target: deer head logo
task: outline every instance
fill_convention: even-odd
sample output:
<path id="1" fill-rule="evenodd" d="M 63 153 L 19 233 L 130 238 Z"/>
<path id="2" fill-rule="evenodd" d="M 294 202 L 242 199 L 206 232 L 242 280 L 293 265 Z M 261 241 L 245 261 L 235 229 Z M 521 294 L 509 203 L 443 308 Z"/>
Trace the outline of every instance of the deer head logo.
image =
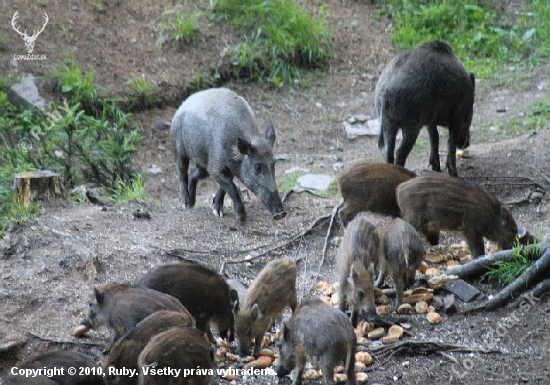
<path id="1" fill-rule="evenodd" d="M 44 12 L 44 23 L 42 27 L 39 31 L 34 30 L 32 36 L 28 36 L 25 29 L 24 33 L 20 31 L 18 25 L 17 27 L 16 21 L 19 16 L 18 11 L 16 11 L 12 18 L 11 23 L 14 30 L 20 34 L 25 42 L 25 48 L 28 54 L 33 52 L 35 41 L 39 34 L 43 31 L 49 20 L 48 15 Z"/>

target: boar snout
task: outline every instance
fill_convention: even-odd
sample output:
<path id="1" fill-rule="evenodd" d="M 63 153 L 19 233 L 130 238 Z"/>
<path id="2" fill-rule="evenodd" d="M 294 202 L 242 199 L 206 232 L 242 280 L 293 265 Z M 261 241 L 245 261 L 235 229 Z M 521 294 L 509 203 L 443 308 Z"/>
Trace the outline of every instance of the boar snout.
<path id="1" fill-rule="evenodd" d="M 376 320 L 377 316 L 376 309 L 374 308 L 366 310 L 365 309 L 361 309 L 360 313 L 360 317 L 366 321 L 369 322 L 373 322 Z"/>
<path id="2" fill-rule="evenodd" d="M 271 213 L 274 220 L 278 220 L 283 219 L 287 214 L 283 206 L 277 190 L 268 193 L 266 205 Z"/>
<path id="3" fill-rule="evenodd" d="M 286 211 L 283 210 L 283 211 L 273 214 L 273 219 L 278 220 L 283 219 L 287 215 Z"/>

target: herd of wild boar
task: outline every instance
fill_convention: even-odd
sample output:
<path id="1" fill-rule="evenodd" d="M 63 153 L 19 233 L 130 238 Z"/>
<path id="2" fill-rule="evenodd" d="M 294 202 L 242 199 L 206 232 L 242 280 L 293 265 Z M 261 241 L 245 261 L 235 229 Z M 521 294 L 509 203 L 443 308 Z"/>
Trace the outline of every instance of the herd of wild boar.
<path id="1" fill-rule="evenodd" d="M 355 385 L 354 367 L 356 344 L 354 329 L 360 317 L 370 322 L 377 318 L 374 291 L 390 273 L 396 289 L 396 308 L 402 303 L 404 290 L 413 283 L 416 270 L 424 257 L 425 240 L 434 245 L 438 243 L 440 230 L 457 230 L 463 233 L 474 257 L 485 254 L 483 236 L 495 242 L 502 248 L 511 248 L 517 232 L 517 226 L 509 212 L 485 189 L 457 177 L 456 149 L 468 147 L 473 110 L 475 78 L 468 74 L 447 43 L 432 40 L 394 58 L 381 74 L 375 93 L 375 102 L 381 125 L 379 145 L 386 153 L 386 163 L 360 161 L 345 168 L 338 178 L 343 203 L 339 217 L 346 227 L 336 260 L 340 294 L 340 309 L 335 309 L 317 298 L 298 299 L 296 289 L 297 269 L 292 259 L 282 258 L 267 263 L 248 289 L 237 280 L 229 280 L 199 263 L 190 261 L 156 267 L 131 284 L 109 283 L 95 288 L 92 303 L 77 333 L 83 334 L 105 322 L 112 332 L 112 340 L 107 343 L 102 369 L 106 376 L 91 372 L 86 376 L 65 376 L 24 379 L 13 376 L 6 379 L 6 384 L 210 384 L 213 377 L 206 375 L 174 376 L 168 369 L 214 368 L 214 331 L 223 339 L 237 344 L 239 356 L 249 356 L 254 340 L 253 357 L 259 356 L 264 335 L 275 323 L 275 318 L 288 307 L 292 312 L 290 319 L 283 321 L 277 343 L 279 353 L 277 375 L 282 378 L 294 369 L 294 384 L 300 384 L 306 360 L 312 361 L 322 369 L 324 385 L 333 384 L 334 366 L 344 364 L 349 385 Z M 194 207 L 198 180 L 210 176 L 220 184 L 213 202 L 214 215 L 223 216 L 223 202 L 226 192 L 232 198 L 238 222 L 245 224 L 246 214 L 240 193 L 232 179 L 236 177 L 253 192 L 277 221 L 287 216 L 276 186 L 273 153 L 275 134 L 272 122 L 268 120 L 265 135 L 260 135 L 252 109 L 244 99 L 228 89 L 209 89 L 190 96 L 177 111 L 171 123 L 156 121 L 157 128 L 170 128 L 179 177 L 179 201 L 184 208 Z M 440 171 L 438 125 L 449 128 L 447 162 L 449 176 L 435 172 L 421 177 L 403 167 L 422 126 L 427 126 L 431 144 L 429 163 L 433 171 Z M 95 367 L 94 362 L 78 353 L 50 352 L 24 363 L 20 368 L 73 367 Z M 370 222 L 365 210 L 394 218 L 380 228 Z M 394 159 L 395 140 L 399 128 L 403 133 L 403 140 Z M 197 166 L 187 175 L 190 161 Z M 152 367 L 157 375 L 147 374 Z"/>

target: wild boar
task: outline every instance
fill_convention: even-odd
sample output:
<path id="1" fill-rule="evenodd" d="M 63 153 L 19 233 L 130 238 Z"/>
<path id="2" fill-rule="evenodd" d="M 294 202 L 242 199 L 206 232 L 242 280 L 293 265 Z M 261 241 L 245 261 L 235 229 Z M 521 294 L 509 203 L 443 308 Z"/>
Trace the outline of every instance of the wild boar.
<path id="1" fill-rule="evenodd" d="M 153 337 L 158 334 L 175 327 L 194 327 L 195 323 L 194 319 L 185 313 L 166 310 L 161 310 L 150 315 L 141 321 L 131 330 L 116 342 L 112 347 L 109 353 L 105 358 L 102 364 L 102 368 L 109 384 L 131 385 L 135 385 L 137 382 L 138 367 L 137 363 L 139 354 Z"/>
<path id="2" fill-rule="evenodd" d="M 361 211 L 368 211 L 377 213 L 388 216 L 398 217 L 400 213 L 395 194 L 396 187 L 401 183 L 406 181 L 416 176 L 415 173 L 404 168 L 392 164 L 366 161 L 359 161 L 348 166 L 338 175 L 338 182 L 344 203 L 340 211 L 340 218 L 345 226 Z"/>
<path id="3" fill-rule="evenodd" d="M 275 141 L 275 132 L 272 122 L 268 120 L 264 139 L 260 136 L 254 114 L 248 103 L 240 96 L 227 88 L 214 88 L 195 93 L 185 100 L 176 113 L 171 124 L 172 141 L 179 175 L 180 193 L 180 203 L 185 208 L 193 208 L 196 198 L 196 188 L 198 180 L 210 176 L 218 182 L 220 187 L 213 201 L 213 213 L 218 216 L 223 216 L 223 202 L 226 192 L 231 197 L 240 224 L 244 224 L 246 220 L 245 209 L 238 189 L 232 180 L 235 176 L 258 197 L 276 220 L 284 218 L 286 214 L 279 196 L 275 179 L 275 161 L 272 151 Z M 196 168 L 188 176 L 188 167 L 191 159 L 196 163 Z M 171 123 L 156 121 L 157 128 L 167 128 Z"/>
<path id="4" fill-rule="evenodd" d="M 365 213 L 359 213 L 347 226 L 337 254 L 337 263 L 340 299 L 339 307 L 341 311 L 345 313 L 348 304 L 351 311 L 351 323 L 355 327 L 358 321 L 358 316 L 368 321 L 373 321 L 377 316 L 376 312 L 374 294 L 374 283 L 375 275 L 378 270 L 379 255 L 379 238 L 375 227 L 368 219 Z"/>
<path id="5" fill-rule="evenodd" d="M 400 218 L 395 218 L 383 229 L 382 247 L 385 263 L 381 264 L 378 278 L 374 286 L 382 284 L 388 271 L 391 270 L 393 280 L 395 284 L 396 294 L 396 311 L 403 301 L 403 291 L 414 282 L 416 270 L 424 258 L 425 254 L 423 240 L 417 232 L 414 227 Z"/>
<path id="6" fill-rule="evenodd" d="M 234 310 L 234 312 L 237 312 L 239 308 L 240 304 L 242 304 L 246 295 L 248 288 L 238 280 L 236 279 L 228 279 L 227 282 L 230 288 L 236 292 L 237 294 L 237 301 L 232 302 L 232 307 Z"/>
<path id="7" fill-rule="evenodd" d="M 297 271 L 295 263 L 289 258 L 281 258 L 269 262 L 260 272 L 247 291 L 244 301 L 235 315 L 236 331 L 240 355 L 245 356 L 249 354 L 251 337 L 255 339 L 255 344 L 253 352 L 254 357 L 258 357 L 265 332 L 273 325 L 275 317 L 280 314 L 288 305 L 293 312 L 297 305 L 296 281 Z"/>
<path id="8" fill-rule="evenodd" d="M 133 328 L 139 322 L 154 312 L 161 310 L 171 310 L 180 312 L 191 318 L 191 315 L 178 299 L 166 294 L 150 289 L 126 284 L 110 283 L 94 288 L 94 301 L 89 303 L 88 313 L 85 319 L 80 324 L 92 329 L 98 328 L 106 321 L 108 325 L 114 332 L 111 343 L 106 350 L 108 350 L 113 343 Z"/>
<path id="9" fill-rule="evenodd" d="M 422 127 L 427 126 L 431 147 L 429 164 L 434 171 L 441 171 L 438 149 L 439 145 L 438 125 L 449 128 L 448 150 L 446 165 L 449 175 L 457 176 L 456 159 L 456 148 L 468 148 L 470 136 L 470 126 L 472 122 L 475 85 L 475 78 L 473 73 L 468 74 L 447 43 L 436 40 L 424 43 L 412 50 L 398 55 L 386 66 L 379 78 L 375 91 L 375 103 L 381 126 L 378 145 L 381 149 L 385 147 L 386 163 L 394 163 L 394 151 L 397 132 L 401 128 L 403 136 L 402 144 L 397 151 L 395 164 L 404 167 L 406 159 L 413 147 Z"/>
<path id="10" fill-rule="evenodd" d="M 318 298 L 308 298 L 303 300 L 298 308 L 291 318 L 283 323 L 278 343 L 279 353 L 279 365 L 277 369 L 277 374 L 280 379 L 295 369 L 295 376 L 292 385 L 300 385 L 306 361 L 311 361 L 313 365 L 321 368 L 323 375 L 323 385 L 330 385 L 335 384 L 334 378 L 334 367 L 344 362 L 348 385 L 355 385 L 355 375 L 354 371 L 356 343 L 356 336 L 353 328 L 348 318 L 341 312 L 328 305 Z"/>
<path id="11" fill-rule="evenodd" d="M 178 299 L 195 318 L 198 329 L 207 333 L 210 341 L 215 342 L 210 329 L 210 322 L 215 324 L 221 338 L 226 338 L 230 341 L 234 340 L 235 327 L 233 309 L 234 304 L 238 299 L 238 295 L 235 290 L 230 289 L 226 281 L 221 275 L 198 263 L 184 262 L 159 266 L 150 271 L 137 281 L 137 285 L 168 294 Z"/>
<path id="12" fill-rule="evenodd" d="M 97 366 L 92 359 L 79 353 L 68 351 L 53 351 L 38 355 L 18 366 L 19 369 L 40 369 L 49 371 L 50 372 L 38 379 L 32 379 L 32 377 L 22 376 L 14 376 L 6 378 L 5 384 L 14 384 L 48 385 L 52 384 L 63 385 L 106 385 L 104 377 L 97 371 Z M 69 372 L 69 368 L 76 369 L 76 373 Z M 21 377 L 26 381 L 20 382 Z"/>
<path id="13" fill-rule="evenodd" d="M 197 329 L 186 327 L 175 327 L 154 336 L 145 347 L 138 357 L 139 377 L 139 385 L 206 385 L 211 383 L 213 371 L 213 355 L 208 341 L 204 334 Z"/>
<path id="14" fill-rule="evenodd" d="M 402 213 L 402 218 L 414 226 L 416 230 L 424 234 L 431 245 L 439 244 L 439 233 L 441 229 L 461 231 L 466 239 L 473 257 L 485 254 L 483 237 L 496 242 L 503 249 L 508 249 L 512 247 L 518 231 L 516 223 L 508 210 L 501 206 L 500 202 L 485 189 L 473 183 L 456 178 L 452 178 L 439 174 L 435 174 L 415 178 L 398 186 L 397 191 L 397 201 Z"/>

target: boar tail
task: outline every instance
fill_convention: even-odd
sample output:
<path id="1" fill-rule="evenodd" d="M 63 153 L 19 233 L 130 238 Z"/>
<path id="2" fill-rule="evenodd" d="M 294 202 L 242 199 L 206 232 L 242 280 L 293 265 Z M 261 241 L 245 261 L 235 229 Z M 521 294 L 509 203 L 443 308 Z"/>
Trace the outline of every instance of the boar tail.
<path id="1" fill-rule="evenodd" d="M 404 254 L 403 259 L 405 261 L 405 265 L 408 269 L 410 264 L 409 261 L 409 253 L 407 251 L 403 251 Z"/>
<path id="2" fill-rule="evenodd" d="M 345 367 L 347 371 L 351 370 L 350 365 L 354 365 L 354 361 L 352 364 L 352 355 L 354 359 L 355 349 L 348 349 L 345 363 Z"/>

